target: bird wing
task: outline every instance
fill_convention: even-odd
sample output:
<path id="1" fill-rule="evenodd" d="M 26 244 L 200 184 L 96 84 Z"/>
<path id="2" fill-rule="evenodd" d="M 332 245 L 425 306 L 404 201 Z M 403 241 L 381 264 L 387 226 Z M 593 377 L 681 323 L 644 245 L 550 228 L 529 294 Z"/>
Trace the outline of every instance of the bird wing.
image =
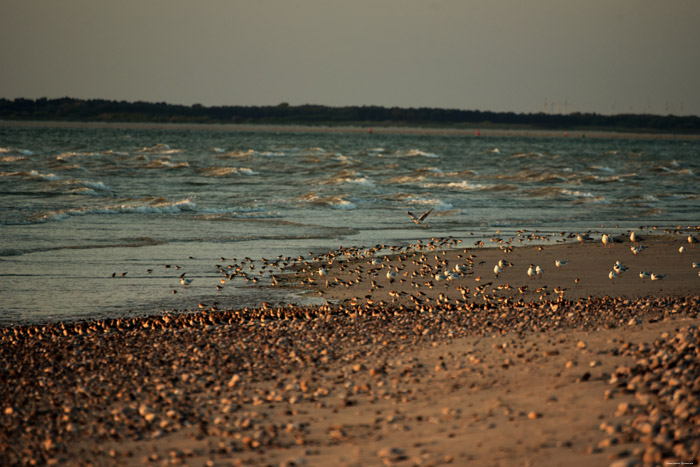
<path id="1" fill-rule="evenodd" d="M 419 217 L 419 220 L 422 221 L 430 215 L 430 214 L 434 209 L 435 208 L 431 208 L 431 209 L 424 213 Z"/>
<path id="2" fill-rule="evenodd" d="M 410 211 L 408 211 L 408 214 L 414 222 L 418 222 L 418 218 Z"/>

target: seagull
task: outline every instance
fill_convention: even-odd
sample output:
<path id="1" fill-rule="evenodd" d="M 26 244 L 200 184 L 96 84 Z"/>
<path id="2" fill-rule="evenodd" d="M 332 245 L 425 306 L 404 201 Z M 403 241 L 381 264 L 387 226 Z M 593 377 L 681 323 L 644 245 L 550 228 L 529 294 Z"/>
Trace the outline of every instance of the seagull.
<path id="1" fill-rule="evenodd" d="M 533 278 L 536 274 L 535 270 L 535 266 L 532 264 L 530 264 L 528 270 L 527 269 L 527 274 L 531 280 Z"/>
<path id="2" fill-rule="evenodd" d="M 613 241 L 611 237 L 609 235 L 605 234 L 603 234 L 601 241 L 606 247 L 611 246 Z"/>
<path id="3" fill-rule="evenodd" d="M 630 235 L 630 241 L 634 243 L 636 243 L 644 240 L 643 239 L 643 238 L 637 235 L 636 231 L 632 231 Z"/>
<path id="4" fill-rule="evenodd" d="M 543 270 L 538 264 L 535 269 L 537 276 L 541 276 L 543 274 Z"/>
<path id="5" fill-rule="evenodd" d="M 688 243 L 692 245 L 693 244 L 698 243 L 698 241 L 692 234 L 687 237 L 687 239 Z"/>
<path id="6" fill-rule="evenodd" d="M 635 246 L 631 246 L 630 249 L 634 255 L 638 255 L 637 254 L 647 248 L 643 245 L 638 245 L 640 246 L 633 245 Z"/>
<path id="7" fill-rule="evenodd" d="M 555 265 L 558 269 L 559 268 L 567 264 L 568 262 L 568 260 L 561 260 L 557 259 L 556 261 L 555 259 Z"/>
<path id="8" fill-rule="evenodd" d="M 692 265 L 693 268 L 700 268 L 700 263 L 696 262 L 693 262 Z"/>
<path id="9" fill-rule="evenodd" d="M 493 270 L 496 277 L 498 278 L 499 275 L 502 271 L 501 267 L 497 264 L 498 265 L 495 265 Z"/>
<path id="10" fill-rule="evenodd" d="M 410 217 L 414 222 L 415 223 L 420 225 L 431 213 L 434 209 L 435 208 L 431 208 L 431 209 L 425 212 L 418 217 L 417 217 L 410 211 L 407 212 Z"/>
<path id="11" fill-rule="evenodd" d="M 183 286 L 187 286 L 192 283 L 193 279 L 189 279 L 181 276 L 180 281 Z"/>
<path id="12" fill-rule="evenodd" d="M 397 273 L 396 271 L 390 270 L 389 270 L 386 275 L 386 276 L 390 283 L 393 283 L 395 276 L 396 278 Z"/>
<path id="13" fill-rule="evenodd" d="M 498 263 L 498 266 L 502 269 L 506 267 L 511 267 L 512 265 L 513 264 L 507 261 L 508 260 L 500 259 Z"/>
<path id="14" fill-rule="evenodd" d="M 639 273 L 639 277 L 643 280 L 646 278 L 648 278 L 652 275 L 648 272 L 646 271 L 642 271 Z"/>
<path id="15" fill-rule="evenodd" d="M 680 252 L 678 253 L 682 253 L 681 254 L 685 252 L 685 247 L 683 246 L 681 246 L 678 251 Z"/>
<path id="16" fill-rule="evenodd" d="M 577 236 L 577 240 L 581 243 L 585 242 L 583 241 L 587 241 L 591 240 L 590 236 L 587 234 L 583 234 L 579 233 Z"/>
<path id="17" fill-rule="evenodd" d="M 625 266 L 618 260 L 614 265 L 613 268 L 616 273 L 620 274 L 626 271 L 627 271 L 628 268 Z"/>
<path id="18" fill-rule="evenodd" d="M 652 273 L 651 274 L 651 279 L 652 281 L 661 280 L 665 278 L 665 275 L 658 274 Z"/>
<path id="19" fill-rule="evenodd" d="M 327 274 L 327 270 L 323 267 L 320 267 L 318 270 L 319 277 L 320 276 L 325 276 Z"/>
<path id="20" fill-rule="evenodd" d="M 614 271 L 610 271 L 608 275 L 611 281 L 612 280 L 616 279 L 618 276 L 618 274 Z"/>

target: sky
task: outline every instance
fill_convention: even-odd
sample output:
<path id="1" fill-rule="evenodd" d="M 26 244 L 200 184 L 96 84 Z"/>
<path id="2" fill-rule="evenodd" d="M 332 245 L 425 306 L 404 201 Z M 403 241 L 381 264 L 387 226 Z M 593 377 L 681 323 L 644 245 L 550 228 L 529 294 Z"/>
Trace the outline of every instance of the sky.
<path id="1" fill-rule="evenodd" d="M 700 115 L 700 0 L 589 0 L 577 2 L 557 0 L 351 0 L 190 0 L 0 0 L 0 98 L 66 97 L 211 105 L 239 105 L 316 104 L 332 106 L 365 105 L 456 108 L 465 110 L 566 113 L 575 112 Z"/>

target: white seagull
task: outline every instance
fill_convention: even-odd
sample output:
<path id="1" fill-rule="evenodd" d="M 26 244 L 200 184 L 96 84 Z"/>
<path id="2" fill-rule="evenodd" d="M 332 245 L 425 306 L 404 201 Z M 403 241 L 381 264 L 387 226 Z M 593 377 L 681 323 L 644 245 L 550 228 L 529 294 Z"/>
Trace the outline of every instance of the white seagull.
<path id="1" fill-rule="evenodd" d="M 639 273 L 639 277 L 643 280 L 646 278 L 648 278 L 652 275 L 648 272 L 646 271 L 642 271 Z"/>
<path id="2" fill-rule="evenodd" d="M 559 268 L 566 265 L 568 262 L 568 260 L 561 260 L 557 259 L 556 261 L 555 259 L 555 265 L 558 269 Z"/>
<path id="3" fill-rule="evenodd" d="M 535 266 L 532 264 L 530 264 L 528 270 L 527 269 L 527 274 L 531 280 L 536 275 Z"/>
<path id="4" fill-rule="evenodd" d="M 499 275 L 502 271 L 501 267 L 497 264 L 496 263 L 493 270 L 496 277 L 498 278 Z"/>
<path id="5" fill-rule="evenodd" d="M 652 273 L 651 274 L 651 279 L 652 281 L 661 280 L 665 278 L 665 275 L 658 274 Z"/>
<path id="6" fill-rule="evenodd" d="M 634 243 L 640 242 L 644 239 L 638 235 L 637 235 L 636 231 L 632 231 L 630 235 L 630 241 Z"/>
<path id="7" fill-rule="evenodd" d="M 536 271 L 537 276 L 541 276 L 543 274 L 543 270 L 538 264 L 535 268 L 535 273 Z"/>
<path id="8" fill-rule="evenodd" d="M 606 247 L 611 246 L 612 246 L 613 241 L 611 237 L 609 235 L 605 234 L 604 233 L 601 239 L 602 242 Z"/>

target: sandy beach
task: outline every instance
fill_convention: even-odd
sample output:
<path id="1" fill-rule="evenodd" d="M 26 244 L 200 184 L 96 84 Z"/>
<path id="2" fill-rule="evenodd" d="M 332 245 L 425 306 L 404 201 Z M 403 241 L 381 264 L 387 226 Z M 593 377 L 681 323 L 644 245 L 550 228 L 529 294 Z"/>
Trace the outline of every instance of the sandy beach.
<path id="1" fill-rule="evenodd" d="M 681 227 L 673 232 L 638 231 L 645 238 L 634 243 L 624 234 L 606 246 L 597 231 L 581 242 L 568 232 L 547 237 L 529 231 L 512 238 L 488 237 L 479 248 L 465 248 L 455 238 L 431 239 L 400 247 L 342 248 L 298 262 L 278 277 L 278 286 L 303 288 L 326 299 L 327 305 L 315 307 L 276 306 L 267 302 L 256 308 L 160 314 L 156 316 L 1 328 L 0 351 L 2 355 L 0 461 L 3 465 L 321 465 L 509 465 L 626 466 L 700 462 L 700 334 L 698 330 L 700 245 L 687 242 L 688 235 L 698 239 L 697 229 Z M 630 248 L 643 246 L 635 255 Z"/>

